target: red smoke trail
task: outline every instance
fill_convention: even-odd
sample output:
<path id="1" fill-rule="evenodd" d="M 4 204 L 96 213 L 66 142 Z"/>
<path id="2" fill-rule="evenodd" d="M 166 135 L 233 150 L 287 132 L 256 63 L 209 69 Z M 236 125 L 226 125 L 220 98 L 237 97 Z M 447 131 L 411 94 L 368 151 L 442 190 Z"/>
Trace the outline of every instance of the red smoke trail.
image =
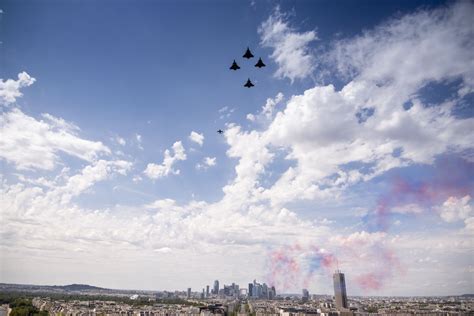
<path id="1" fill-rule="evenodd" d="M 302 248 L 298 245 L 294 245 L 292 246 L 284 246 L 279 249 L 274 250 L 270 251 L 267 260 L 268 272 L 267 279 L 269 282 L 270 286 L 275 286 L 281 288 L 287 288 L 296 285 L 300 270 L 300 266 L 295 255 Z"/>
<path id="2" fill-rule="evenodd" d="M 379 258 L 380 262 L 376 270 L 372 272 L 361 274 L 354 279 L 359 287 L 365 290 L 378 290 L 382 288 L 386 283 L 389 279 L 393 278 L 395 273 L 404 273 L 404 270 L 399 260 L 393 252 L 387 249 L 380 249 L 381 253 Z"/>
<path id="3" fill-rule="evenodd" d="M 307 257 L 307 273 L 304 279 L 303 284 L 305 288 L 308 286 L 315 272 L 323 268 L 329 272 L 335 267 L 337 263 L 337 259 L 334 255 L 323 250 L 313 245 L 310 252 Z"/>
<path id="4" fill-rule="evenodd" d="M 390 216 L 394 207 L 410 204 L 415 204 L 424 208 L 429 209 L 433 206 L 441 203 L 451 196 L 461 197 L 472 192 L 472 187 L 465 181 L 457 182 L 452 180 L 453 176 L 441 179 L 438 177 L 429 182 L 410 182 L 398 177 L 392 180 L 390 189 L 388 193 L 380 197 L 377 202 L 374 213 L 375 217 L 372 222 L 368 217 L 367 224 L 377 231 L 387 231 L 390 225 Z"/>
<path id="5" fill-rule="evenodd" d="M 307 287 L 316 272 L 322 269 L 329 271 L 336 264 L 336 259 L 334 255 L 315 246 L 305 247 L 295 244 L 296 245 L 284 246 L 277 249 L 269 251 L 267 257 L 267 267 L 268 271 L 267 278 L 269 285 L 281 288 L 286 288 Z"/>
<path id="6" fill-rule="evenodd" d="M 369 230 L 385 232 L 390 228 L 390 217 L 393 213 L 394 207 L 402 207 L 409 204 L 414 204 L 425 210 L 433 209 L 434 206 L 441 204 L 450 197 L 461 197 L 468 194 L 473 195 L 474 189 L 474 163 L 461 159 L 453 159 L 448 157 L 438 160 L 435 165 L 434 171 L 429 178 L 422 181 L 415 181 L 398 177 L 392 179 L 389 191 L 378 199 L 373 214 L 366 217 L 365 220 Z M 382 288 L 388 280 L 398 274 L 405 272 L 400 261 L 392 251 L 388 249 L 386 245 L 381 244 L 373 248 L 374 260 L 378 260 L 381 265 L 375 271 L 358 276 L 355 280 L 360 287 L 366 290 L 377 290 Z"/>

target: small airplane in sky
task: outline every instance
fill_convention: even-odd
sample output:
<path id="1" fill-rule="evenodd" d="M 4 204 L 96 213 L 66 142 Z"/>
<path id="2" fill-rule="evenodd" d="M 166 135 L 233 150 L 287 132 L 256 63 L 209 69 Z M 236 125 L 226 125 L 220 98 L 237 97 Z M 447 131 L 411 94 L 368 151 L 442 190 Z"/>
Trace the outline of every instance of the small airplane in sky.
<path id="1" fill-rule="evenodd" d="M 250 88 L 254 86 L 254 85 L 250 80 L 249 78 L 246 83 L 245 82 L 244 87 Z"/>
<path id="2" fill-rule="evenodd" d="M 266 66 L 263 62 L 261 58 L 260 57 L 258 61 L 255 65 L 255 67 L 261 68 Z"/>
<path id="3" fill-rule="evenodd" d="M 240 69 L 240 68 L 236 62 L 235 60 L 234 60 L 230 68 L 228 68 L 235 71 L 239 69 Z"/>
<path id="4" fill-rule="evenodd" d="M 217 133 L 222 134 L 223 134 L 223 132 L 220 128 L 217 132 Z"/>
<path id="5" fill-rule="evenodd" d="M 254 57 L 254 56 L 251 52 L 248 46 L 247 49 L 245 53 L 242 57 L 245 58 L 249 59 Z"/>

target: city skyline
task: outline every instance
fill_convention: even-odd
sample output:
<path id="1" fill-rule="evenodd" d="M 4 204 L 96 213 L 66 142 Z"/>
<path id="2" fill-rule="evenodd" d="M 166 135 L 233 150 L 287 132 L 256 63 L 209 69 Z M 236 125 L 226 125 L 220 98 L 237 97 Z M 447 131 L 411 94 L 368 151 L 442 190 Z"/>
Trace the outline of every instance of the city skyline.
<path id="1" fill-rule="evenodd" d="M 272 285 L 279 293 L 334 293 L 334 270 L 344 271 L 348 295 L 450 295 L 474 293 L 474 158 L 474 62 L 473 1 L 279 1 L 147 1 L 3 1 L 0 5 L 0 125 L 1 198 L 0 219 L 0 283 L 39 284 L 91 284 L 106 288 L 156 290 L 190 288 L 213 292 L 215 279 L 222 285 L 257 286 L 257 293 L 270 293 Z M 243 58 L 248 48 L 255 57 Z M 265 67 L 254 67 L 261 58 Z M 255 86 L 243 87 L 249 79 Z"/>

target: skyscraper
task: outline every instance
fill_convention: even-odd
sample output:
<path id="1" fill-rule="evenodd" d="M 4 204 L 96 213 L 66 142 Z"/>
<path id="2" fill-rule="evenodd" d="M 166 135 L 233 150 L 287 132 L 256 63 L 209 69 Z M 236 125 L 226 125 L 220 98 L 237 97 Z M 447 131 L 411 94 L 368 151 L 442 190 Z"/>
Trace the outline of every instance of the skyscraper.
<path id="1" fill-rule="evenodd" d="M 191 288 L 188 288 L 187 291 L 187 298 L 189 299 L 191 296 Z"/>
<path id="2" fill-rule="evenodd" d="M 309 299 L 309 291 L 307 289 L 303 289 L 302 292 L 302 300 L 303 302 L 307 302 Z"/>
<path id="3" fill-rule="evenodd" d="M 219 292 L 219 281 L 217 280 L 214 281 L 214 287 L 213 292 L 216 296 Z"/>
<path id="4" fill-rule="evenodd" d="M 210 295 L 209 290 L 209 285 L 207 285 L 206 288 L 206 298 L 209 298 L 209 293 Z"/>
<path id="5" fill-rule="evenodd" d="M 346 289 L 345 280 L 344 274 L 342 273 L 338 270 L 337 269 L 333 276 L 336 307 L 339 310 L 348 308 L 347 297 Z"/>

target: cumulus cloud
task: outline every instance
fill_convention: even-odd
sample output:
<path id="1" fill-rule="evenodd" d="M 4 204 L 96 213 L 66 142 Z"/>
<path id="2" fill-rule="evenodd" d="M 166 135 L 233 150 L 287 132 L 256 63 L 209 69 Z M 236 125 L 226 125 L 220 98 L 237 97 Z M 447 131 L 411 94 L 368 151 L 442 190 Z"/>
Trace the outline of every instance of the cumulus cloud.
<path id="1" fill-rule="evenodd" d="M 204 135 L 202 134 L 200 134 L 194 131 L 192 131 L 189 136 L 189 138 L 191 141 L 196 143 L 202 146 L 204 141 Z"/>
<path id="2" fill-rule="evenodd" d="M 146 168 L 144 172 L 145 175 L 152 179 L 156 179 L 164 177 L 170 174 L 174 174 L 176 175 L 180 173 L 180 169 L 173 169 L 173 167 L 176 162 L 186 160 L 187 157 L 183 146 L 180 140 L 173 144 L 172 149 L 166 149 L 164 156 L 163 162 L 161 164 L 149 163 Z"/>
<path id="3" fill-rule="evenodd" d="M 417 204 L 411 203 L 409 204 L 392 207 L 391 212 L 395 213 L 404 214 L 419 214 L 423 212 L 423 208 L 419 205 Z"/>
<path id="4" fill-rule="evenodd" d="M 219 115 L 219 119 L 224 119 L 228 118 L 232 115 L 235 110 L 235 108 L 231 108 L 228 106 L 224 106 L 218 110 Z"/>
<path id="5" fill-rule="evenodd" d="M 142 145 L 142 135 L 141 135 L 137 133 L 135 135 L 135 139 L 137 143 L 137 147 L 141 150 L 143 150 L 144 149 Z"/>
<path id="6" fill-rule="evenodd" d="M 126 145 L 126 140 L 123 138 L 118 136 L 117 138 L 116 136 L 116 141 L 119 145 L 124 146 Z"/>
<path id="7" fill-rule="evenodd" d="M 462 154 L 472 148 L 474 118 L 458 118 L 452 114 L 452 110 L 459 101 L 456 97 L 440 104 L 427 106 L 418 96 L 421 89 L 431 82 L 443 82 L 457 77 L 462 82 L 460 89 L 473 86 L 474 65 L 470 56 L 474 42 L 469 23 L 474 4 L 466 2 L 461 2 L 449 7 L 430 12 L 421 11 L 386 23 L 358 37 L 337 42 L 330 53 L 332 65 L 350 75 L 352 79 L 339 91 L 332 85 L 311 87 L 302 94 L 290 97 L 284 109 L 276 113 L 267 128 L 262 131 L 243 131 L 237 126 L 232 126 L 226 133 L 227 142 L 231 147 L 228 151 L 229 157 L 238 157 L 237 176 L 234 183 L 223 190 L 244 186 L 255 199 L 269 199 L 274 203 L 285 203 L 300 199 L 310 199 L 335 195 L 341 190 L 355 183 L 368 180 L 393 168 L 416 164 L 431 164 L 438 155 L 449 152 Z M 269 187 L 262 187 L 260 180 L 275 153 L 275 149 L 284 150 L 287 154 L 285 158 L 293 164 Z M 274 30 L 286 29 L 286 25 L 272 17 L 267 24 L 276 25 Z M 409 101 L 413 105 L 408 109 L 403 105 Z"/>
<path id="8" fill-rule="evenodd" d="M 359 277 L 355 281 L 362 288 L 377 289 L 400 269 L 401 264 L 389 246 L 416 248 L 420 251 L 439 249 L 442 254 L 435 258 L 442 258 L 451 247 L 465 251 L 471 247 L 469 240 L 441 238 L 390 237 L 388 233 L 363 231 L 333 236 L 334 228 L 301 219 L 290 207 L 299 200 L 333 196 L 352 184 L 370 179 L 392 168 L 416 164 L 430 164 L 438 155 L 449 152 L 459 153 L 472 148 L 472 119 L 454 117 L 451 111 L 457 99 L 427 107 L 417 96 L 421 88 L 430 82 L 440 82 L 455 77 L 463 81 L 459 91 L 468 91 L 471 86 L 469 76 L 473 63 L 466 63 L 464 71 L 457 66 L 458 60 L 446 60 L 442 66 L 438 64 L 440 59 L 428 59 L 419 39 L 426 39 L 425 45 L 437 56 L 449 52 L 457 52 L 454 56 L 464 58 L 473 38 L 458 30 L 457 24 L 467 23 L 465 11 L 472 12 L 472 4 L 460 3 L 435 14 L 421 11 L 383 25 L 357 38 L 337 42 L 332 53 L 334 66 L 349 75 L 347 84 L 339 91 L 333 85 L 311 87 L 301 94 L 289 97 L 283 109 L 278 110 L 271 104 L 267 107 L 270 120 L 261 130 L 246 130 L 235 124 L 228 125 L 224 136 L 228 145 L 227 156 L 236 160 L 235 176 L 223 189 L 224 197 L 216 202 L 194 201 L 179 203 L 172 199 L 160 199 L 127 209 L 83 208 L 73 198 L 91 192 L 96 183 L 127 172 L 132 167 L 126 162 L 93 159 L 89 166 L 72 176 L 63 177 L 60 184 L 48 179 L 31 179 L 18 184 L 2 183 L 2 216 L 9 225 L 0 225 L 1 245 L 11 252 L 49 249 L 52 244 L 61 249 L 84 249 L 92 255 L 95 248 L 128 258 L 146 254 L 148 249 L 154 254 L 173 252 L 173 256 L 183 249 L 215 254 L 231 249 L 251 249 L 259 252 L 252 257 L 260 260 L 264 246 L 291 243 L 306 245 L 322 244 L 339 258 L 341 266 Z M 187 158 L 182 142 L 176 142 L 171 149 L 166 149 L 162 164 L 148 164 L 144 174 L 153 179 L 180 172 L 174 168 L 177 162 Z M 342 63 L 339 57 L 361 39 L 373 45 L 367 53 L 367 65 L 359 66 L 366 57 Z M 276 30 L 270 28 L 271 42 L 282 34 L 295 33 L 285 21 L 273 20 Z M 466 229 L 474 227 L 473 218 L 457 207 L 443 216 L 465 221 Z M 387 52 L 376 45 L 388 45 L 393 55 L 410 54 L 408 65 L 400 65 L 400 58 L 382 58 Z M 283 172 L 270 175 L 269 168 L 279 159 L 287 160 Z M 380 79 L 369 71 L 370 67 L 397 70 Z M 285 67 L 279 75 L 292 80 L 306 76 Z M 418 30 L 401 35 L 391 28 L 408 24 Z M 458 199 L 442 206 L 448 209 L 468 204 Z M 437 23 L 444 23 L 444 28 L 434 27 L 425 29 L 422 25 L 433 25 L 431 20 L 443 16 Z M 395 212 L 418 212 L 414 206 L 406 205 Z M 71 134 L 78 132 L 72 127 L 56 127 L 52 130 L 61 129 Z M 428 75 L 413 74 L 420 63 Z M 408 100 L 414 105 L 408 109 L 402 107 Z M 442 45 L 434 45 L 433 41 L 442 39 Z M 407 251 L 403 258 L 410 259 L 412 254 Z M 413 46 L 406 50 L 405 40 Z M 420 258 L 435 257 L 424 253 Z M 139 251 L 122 253 L 123 249 Z M 387 36 L 379 39 L 380 31 Z M 42 251 L 42 257 L 50 252 Z"/>
<path id="9" fill-rule="evenodd" d="M 4 80 L 4 78 L 0 79 L 0 104 L 8 105 L 15 102 L 17 98 L 21 97 L 23 95 L 20 90 L 21 88 L 30 86 L 37 80 L 25 72 L 18 73 L 18 80 L 8 79 Z"/>
<path id="10" fill-rule="evenodd" d="M 404 100 L 409 95 L 415 93 L 414 89 L 431 81 L 439 82 L 445 80 L 462 77 L 463 81 L 463 86 L 472 91 L 474 76 L 472 70 L 473 64 L 471 52 L 474 48 L 473 37 L 474 31 L 471 25 L 470 17 L 473 13 L 473 5 L 469 2 L 460 1 L 447 9 L 443 8 L 418 12 L 393 19 L 372 30 L 367 31 L 360 36 L 335 42 L 334 49 L 330 52 L 330 57 L 341 74 L 376 83 L 381 86 L 399 87 L 399 92 L 403 92 Z"/>
<path id="11" fill-rule="evenodd" d="M 465 220 L 472 215 L 474 209 L 470 203 L 471 199 L 471 195 L 466 195 L 465 197 L 459 198 L 453 196 L 448 198 L 438 209 L 441 217 L 444 221 L 449 222 L 454 222 L 462 220 Z"/>
<path id="12" fill-rule="evenodd" d="M 275 76 L 282 78 L 289 78 L 292 82 L 296 79 L 302 79 L 311 75 L 315 68 L 316 64 L 314 56 L 310 52 L 310 43 L 318 39 L 315 31 L 299 32 L 290 26 L 284 15 L 277 9 L 267 20 L 262 23 L 258 30 L 261 38 L 261 44 L 265 47 L 269 47 L 274 50 L 270 56 L 278 66 Z"/>
<path id="13" fill-rule="evenodd" d="M 284 97 L 283 93 L 279 92 L 275 97 L 276 98 L 267 98 L 266 102 L 264 106 L 262 106 L 262 109 L 260 113 L 256 115 L 252 114 L 247 114 L 246 118 L 251 121 L 255 121 L 258 118 L 264 118 L 268 120 L 272 119 L 275 111 L 276 106 L 282 102 Z"/>
<path id="14" fill-rule="evenodd" d="M 0 116 L 1 133 L 0 142 L 0 157 L 9 162 L 14 164 L 16 168 L 21 170 L 28 169 L 37 169 L 50 170 L 54 168 L 58 162 L 60 152 L 91 162 L 96 160 L 100 154 L 106 154 L 110 153 L 110 149 L 101 142 L 86 140 L 77 135 L 78 127 L 60 118 L 57 118 L 49 114 L 43 114 L 44 120 L 38 120 L 22 112 L 21 110 L 15 108 L 10 111 L 4 112 Z"/>
<path id="15" fill-rule="evenodd" d="M 216 157 L 205 157 L 201 163 L 196 164 L 196 168 L 199 170 L 200 169 L 208 169 L 208 168 L 216 165 Z"/>
<path id="16" fill-rule="evenodd" d="M 78 206 L 75 198 L 88 193 L 95 184 L 113 177 L 127 174 L 132 165 L 125 161 L 109 161 L 99 160 L 71 176 L 67 175 L 60 181 L 55 181 L 52 187 L 40 187 L 32 182 L 27 184 L 9 184 L 5 181 L 0 184 L 3 208 L 0 215 L 10 224 L 0 226 L 0 234 L 12 238 L 0 241 L 0 246 L 15 245 L 20 249 L 28 248 L 45 249 L 53 242 L 58 251 L 74 248 L 86 249 L 89 254 L 93 249 L 138 250 L 143 254 L 142 250 L 165 253 L 172 249 L 183 249 L 199 247 L 202 251 L 214 251 L 225 245 L 257 245 L 263 243 L 278 243 L 283 233 L 288 238 L 296 238 L 295 226 L 310 239 L 318 238 L 322 232 L 310 224 L 298 219 L 296 214 L 286 209 L 271 209 L 249 205 L 245 207 L 229 207 L 225 200 L 210 204 L 203 201 L 192 201 L 188 203 L 180 204 L 171 199 L 159 199 L 133 208 L 129 211 L 119 208 L 113 212 L 108 209 L 89 209 Z M 260 228 L 249 234 L 253 226 Z M 49 256 L 49 252 L 41 255 Z"/>

